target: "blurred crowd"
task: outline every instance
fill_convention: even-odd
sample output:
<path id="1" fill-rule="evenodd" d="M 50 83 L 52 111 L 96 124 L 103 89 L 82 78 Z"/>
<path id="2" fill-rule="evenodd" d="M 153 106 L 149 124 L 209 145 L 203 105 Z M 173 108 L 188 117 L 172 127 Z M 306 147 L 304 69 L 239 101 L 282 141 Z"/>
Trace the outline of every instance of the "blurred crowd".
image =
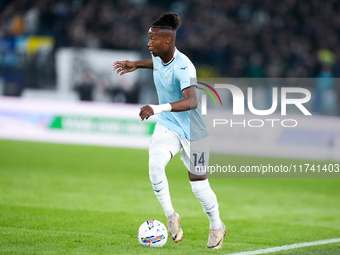
<path id="1" fill-rule="evenodd" d="M 274 1 L 268 0 L 187 0 L 180 1 L 132 0 L 127 1 L 111 0 L 1 0 L 0 5 L 0 36 L 8 35 L 33 34 L 54 36 L 57 46 L 88 47 L 112 49 L 126 49 L 137 50 L 146 49 L 147 33 L 150 24 L 162 13 L 169 10 L 180 14 L 182 19 L 182 25 L 178 32 L 178 48 L 189 56 L 196 65 L 211 67 L 204 70 L 206 74 L 216 75 L 238 77 L 316 77 L 322 70 L 322 65 L 327 65 L 336 78 L 340 76 L 340 48 L 339 44 L 340 28 L 340 2 L 336 0 L 313 0 L 309 1 L 289 0 Z"/>
<path id="2" fill-rule="evenodd" d="M 51 36 L 55 39 L 55 49 L 62 47 L 77 47 L 137 50 L 147 53 L 147 32 L 151 23 L 165 11 L 173 11 L 181 16 L 182 24 L 177 34 L 177 47 L 188 56 L 198 68 L 199 77 L 295 77 L 340 77 L 340 2 L 336 0 L 312 0 L 308 1 L 294 0 L 186 0 L 176 1 L 166 0 L 160 1 L 152 0 L 0 0 L 0 36 L 40 35 Z M 332 86 L 321 84 L 315 89 L 320 91 L 332 89 Z"/>

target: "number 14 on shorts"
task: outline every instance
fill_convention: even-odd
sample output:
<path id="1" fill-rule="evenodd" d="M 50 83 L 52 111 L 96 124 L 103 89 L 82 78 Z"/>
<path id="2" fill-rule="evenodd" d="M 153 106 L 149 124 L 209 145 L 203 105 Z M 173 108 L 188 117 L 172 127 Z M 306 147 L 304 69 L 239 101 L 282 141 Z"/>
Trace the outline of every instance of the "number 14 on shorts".
<path id="1" fill-rule="evenodd" d="M 199 165 L 204 166 L 205 162 L 205 154 L 204 152 L 202 153 L 195 153 L 191 154 L 193 155 L 194 162 L 194 166 L 198 166 Z"/>

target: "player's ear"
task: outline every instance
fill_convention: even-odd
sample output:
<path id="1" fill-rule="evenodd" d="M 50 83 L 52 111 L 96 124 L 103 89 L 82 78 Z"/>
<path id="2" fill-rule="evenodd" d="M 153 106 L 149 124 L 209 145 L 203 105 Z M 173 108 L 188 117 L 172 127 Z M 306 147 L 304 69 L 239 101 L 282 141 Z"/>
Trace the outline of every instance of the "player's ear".
<path id="1" fill-rule="evenodd" d="M 166 38 L 166 43 L 169 44 L 171 43 L 173 39 L 172 38 L 170 35 L 167 35 Z"/>

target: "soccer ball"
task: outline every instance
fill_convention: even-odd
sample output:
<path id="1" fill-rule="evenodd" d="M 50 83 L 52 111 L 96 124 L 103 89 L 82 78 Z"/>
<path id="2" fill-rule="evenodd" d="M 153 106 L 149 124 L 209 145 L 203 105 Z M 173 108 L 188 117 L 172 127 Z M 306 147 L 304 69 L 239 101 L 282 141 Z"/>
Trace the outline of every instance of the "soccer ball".
<path id="1" fill-rule="evenodd" d="M 168 235 L 167 229 L 164 224 L 157 220 L 150 220 L 146 221 L 139 227 L 138 232 L 138 238 L 139 242 L 142 246 L 155 247 L 163 247 L 167 241 Z"/>

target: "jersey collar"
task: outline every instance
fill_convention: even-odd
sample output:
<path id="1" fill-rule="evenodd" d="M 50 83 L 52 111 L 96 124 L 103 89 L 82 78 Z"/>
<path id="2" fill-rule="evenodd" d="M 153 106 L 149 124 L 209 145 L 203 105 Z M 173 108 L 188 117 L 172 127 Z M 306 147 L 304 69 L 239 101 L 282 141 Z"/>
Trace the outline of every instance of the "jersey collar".
<path id="1" fill-rule="evenodd" d="M 177 48 L 175 48 L 174 55 L 173 57 L 169 62 L 165 63 L 161 60 L 163 66 L 167 66 L 171 64 L 174 60 L 178 52 Z"/>

